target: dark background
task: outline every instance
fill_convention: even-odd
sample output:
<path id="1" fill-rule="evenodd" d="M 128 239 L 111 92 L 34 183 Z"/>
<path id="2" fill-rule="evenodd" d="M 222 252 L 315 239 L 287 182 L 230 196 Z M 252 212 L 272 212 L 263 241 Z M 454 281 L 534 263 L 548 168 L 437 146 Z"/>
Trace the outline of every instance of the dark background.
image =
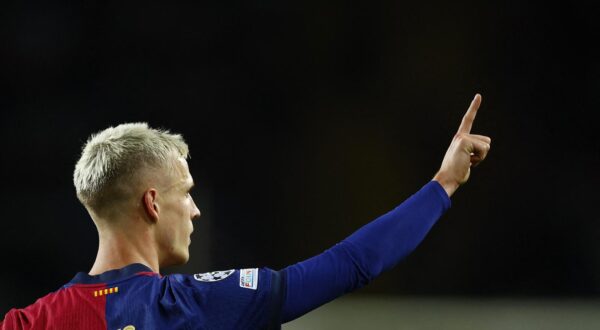
<path id="1" fill-rule="evenodd" d="M 123 122 L 142 121 L 183 134 L 191 148 L 190 170 L 198 186 L 194 196 L 204 216 L 196 223 L 189 265 L 162 271 L 192 273 L 237 267 L 266 266 L 277 269 L 319 253 L 411 195 L 434 176 L 462 116 L 476 91 L 484 98 L 473 132 L 493 137 L 490 157 L 472 173 L 471 180 L 453 196 L 453 205 L 414 254 L 360 293 L 484 296 L 558 296 L 597 297 L 600 292 L 599 145 L 592 117 L 600 106 L 600 60 L 594 46 L 598 40 L 598 13 L 591 1 L 559 4 L 509 2 L 461 3 L 443 1 L 295 2 L 276 1 L 146 4 L 83 1 L 72 3 L 51 2 L 4 3 L 0 15 L 2 185 L 0 235 L 0 316 L 12 307 L 23 307 L 67 282 L 78 271 L 88 271 L 95 258 L 97 238 L 94 226 L 76 198 L 71 177 L 83 143 L 91 133 Z"/>

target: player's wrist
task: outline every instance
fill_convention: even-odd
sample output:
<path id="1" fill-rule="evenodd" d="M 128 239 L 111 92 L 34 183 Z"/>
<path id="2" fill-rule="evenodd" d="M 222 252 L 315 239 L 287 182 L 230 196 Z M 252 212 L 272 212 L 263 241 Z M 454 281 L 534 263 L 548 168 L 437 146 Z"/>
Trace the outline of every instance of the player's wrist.
<path id="1" fill-rule="evenodd" d="M 454 180 L 448 175 L 444 172 L 440 171 L 440 172 L 436 173 L 432 180 L 437 181 L 447 193 L 448 197 L 451 197 L 458 188 L 461 185 L 455 180 Z"/>

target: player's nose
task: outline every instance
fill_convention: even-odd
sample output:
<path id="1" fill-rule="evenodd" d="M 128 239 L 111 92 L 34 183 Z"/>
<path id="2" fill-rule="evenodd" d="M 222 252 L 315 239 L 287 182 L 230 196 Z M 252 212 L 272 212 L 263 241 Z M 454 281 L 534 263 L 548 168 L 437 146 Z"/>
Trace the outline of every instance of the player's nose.
<path id="1" fill-rule="evenodd" d="M 195 202 L 192 201 L 192 210 L 191 219 L 194 220 L 200 217 L 201 215 L 201 213 L 199 209 L 195 203 Z"/>

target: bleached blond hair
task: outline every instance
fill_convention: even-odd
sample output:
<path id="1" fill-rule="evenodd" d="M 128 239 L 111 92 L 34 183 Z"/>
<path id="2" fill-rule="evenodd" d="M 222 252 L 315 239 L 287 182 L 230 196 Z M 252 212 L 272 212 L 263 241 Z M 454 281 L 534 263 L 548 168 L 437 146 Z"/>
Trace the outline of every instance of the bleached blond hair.
<path id="1" fill-rule="evenodd" d="M 138 184 L 143 170 L 150 169 L 172 168 L 174 160 L 180 157 L 188 158 L 188 147 L 181 135 L 171 133 L 167 130 L 155 129 L 149 127 L 147 123 L 125 123 L 115 127 L 111 127 L 90 136 L 83 148 L 81 156 L 76 164 L 73 179 L 78 199 L 88 208 L 100 213 L 109 204 L 116 203 L 129 197 L 133 187 Z"/>

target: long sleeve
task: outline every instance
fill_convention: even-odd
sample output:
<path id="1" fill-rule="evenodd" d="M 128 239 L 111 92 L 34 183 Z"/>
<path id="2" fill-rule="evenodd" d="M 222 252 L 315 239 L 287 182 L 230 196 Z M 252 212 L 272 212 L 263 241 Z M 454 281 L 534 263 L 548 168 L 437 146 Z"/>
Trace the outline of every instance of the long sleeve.
<path id="1" fill-rule="evenodd" d="M 450 199 L 437 181 L 431 181 L 397 207 L 364 226 L 342 241 L 319 255 L 285 268 L 281 272 L 285 280 L 286 292 L 282 312 L 282 323 L 288 322 L 346 293 L 364 286 L 384 271 L 393 267 L 418 246 L 435 223 L 451 205 Z"/>

